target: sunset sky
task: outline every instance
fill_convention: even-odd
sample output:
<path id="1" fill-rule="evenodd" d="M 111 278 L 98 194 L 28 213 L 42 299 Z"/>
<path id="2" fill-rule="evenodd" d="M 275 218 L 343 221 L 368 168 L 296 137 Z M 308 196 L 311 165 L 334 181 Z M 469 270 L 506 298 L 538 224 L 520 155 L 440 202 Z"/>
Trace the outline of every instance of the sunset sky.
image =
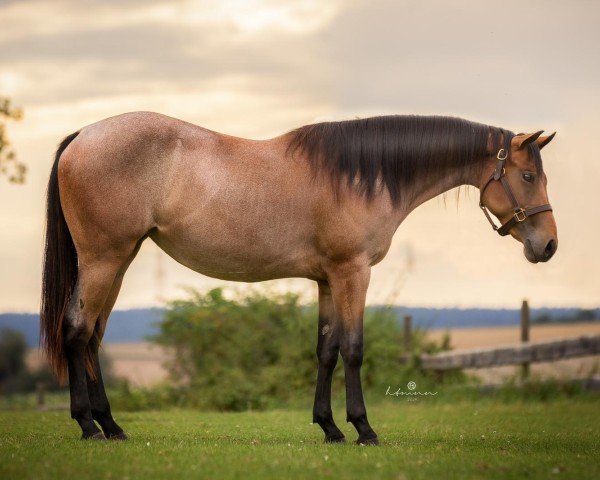
<path id="1" fill-rule="evenodd" d="M 225 133 L 252 138 L 267 138 L 315 121 L 397 113 L 454 115 L 519 131 L 558 130 L 557 138 L 542 152 L 559 232 L 559 250 L 551 263 L 532 265 L 525 260 L 520 243 L 494 234 L 478 208 L 475 189 L 457 203 L 454 191 L 417 209 L 398 230 L 387 258 L 374 269 L 368 301 L 372 303 L 391 301 L 405 305 L 517 307 L 524 296 L 535 306 L 600 306 L 600 164 L 598 138 L 600 127 L 600 1 L 486 2 L 323 0 L 276 1 L 272 0 L 184 1 L 0 1 L 0 92 L 25 109 L 25 119 L 8 127 L 14 148 L 30 170 L 25 186 L 13 186 L 0 178 L 0 311 L 36 311 L 39 304 L 45 188 L 55 147 L 65 135 L 105 117 L 136 110 L 157 111 Z M 183 294 L 183 286 L 202 288 L 226 284 L 194 273 L 172 261 L 148 240 L 127 274 L 117 308 L 149 306 Z M 269 287 L 314 293 L 314 285 L 306 279 L 269 282 Z"/>

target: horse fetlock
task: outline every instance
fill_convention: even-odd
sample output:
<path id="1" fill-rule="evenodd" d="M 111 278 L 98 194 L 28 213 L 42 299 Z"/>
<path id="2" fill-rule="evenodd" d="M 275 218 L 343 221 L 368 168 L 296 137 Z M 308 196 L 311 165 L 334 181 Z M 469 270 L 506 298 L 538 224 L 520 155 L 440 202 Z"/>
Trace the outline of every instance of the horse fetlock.
<path id="1" fill-rule="evenodd" d="M 85 414 L 81 414 L 80 412 L 74 412 L 72 409 L 71 417 L 76 420 L 80 427 L 82 431 L 82 439 L 86 439 L 91 438 L 95 436 L 100 436 L 97 434 L 101 434 L 104 438 L 104 434 L 91 418 Z"/>
<path id="2" fill-rule="evenodd" d="M 109 422 L 114 422 L 111 412 L 109 407 L 107 406 L 106 408 L 102 409 L 98 409 L 92 408 L 91 411 L 92 417 L 95 421 L 108 423 Z"/>
<path id="3" fill-rule="evenodd" d="M 359 411 L 347 412 L 346 421 L 356 426 L 365 424 L 368 425 L 368 422 L 366 412 L 363 408 L 358 410 Z"/>
<path id="4" fill-rule="evenodd" d="M 93 423 L 93 418 L 90 412 L 89 407 L 82 402 L 73 402 L 72 400 L 70 408 L 71 414 L 71 418 L 75 420 L 80 423 Z"/>
<path id="5" fill-rule="evenodd" d="M 313 422 L 319 425 L 325 434 L 325 443 L 339 443 L 345 441 L 345 437 L 334 422 L 331 410 L 327 411 L 313 412 Z"/>
<path id="6" fill-rule="evenodd" d="M 332 411 L 330 410 L 316 411 L 317 410 L 313 411 L 313 422 L 322 426 L 331 423 L 333 423 L 333 418 Z"/>
<path id="7" fill-rule="evenodd" d="M 107 438 L 123 436 L 126 438 L 122 428 L 116 423 L 111 414 L 110 410 L 100 412 L 92 410 L 92 416 L 95 421 L 98 422 Z"/>

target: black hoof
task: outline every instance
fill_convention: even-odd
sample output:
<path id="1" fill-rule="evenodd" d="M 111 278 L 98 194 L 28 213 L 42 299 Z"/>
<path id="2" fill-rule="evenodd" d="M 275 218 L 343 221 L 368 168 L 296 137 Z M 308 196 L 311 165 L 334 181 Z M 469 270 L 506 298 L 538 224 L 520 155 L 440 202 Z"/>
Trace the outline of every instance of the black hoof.
<path id="1" fill-rule="evenodd" d="M 364 446 L 375 446 L 379 445 L 379 441 L 377 437 L 375 436 L 376 437 L 366 438 L 360 438 L 355 442 L 359 445 Z"/>
<path id="2" fill-rule="evenodd" d="M 128 436 L 123 432 L 121 432 L 116 434 L 110 435 L 108 437 L 109 440 L 122 441 L 128 440 Z"/>
<path id="3" fill-rule="evenodd" d="M 101 432 L 97 432 L 95 433 L 90 435 L 82 434 L 81 440 L 106 440 L 105 434 Z"/>
<path id="4" fill-rule="evenodd" d="M 342 436 L 332 436 L 334 437 L 325 436 L 325 443 L 345 443 L 345 438 L 342 434 Z"/>

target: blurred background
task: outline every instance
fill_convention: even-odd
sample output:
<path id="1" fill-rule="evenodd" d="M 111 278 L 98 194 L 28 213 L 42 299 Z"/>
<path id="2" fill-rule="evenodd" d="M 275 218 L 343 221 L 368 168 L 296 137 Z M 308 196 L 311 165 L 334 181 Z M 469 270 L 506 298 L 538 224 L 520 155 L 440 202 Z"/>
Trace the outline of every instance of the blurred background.
<path id="1" fill-rule="evenodd" d="M 388 340 L 399 346 L 393 355 L 407 355 L 402 319 L 411 314 L 413 327 L 429 332 L 418 352 L 493 346 L 521 341 L 519 309 L 524 298 L 531 307 L 531 341 L 599 334 L 600 279 L 597 243 L 600 232 L 597 203 L 600 167 L 595 139 L 600 122 L 600 58 L 598 54 L 600 6 L 599 2 L 480 2 L 329 0 L 126 1 L 3 0 L 0 4 L 0 94 L 2 101 L 2 174 L 0 178 L 0 327 L 5 327 L 3 352 L 22 351 L 23 369 L 33 371 L 43 364 L 37 352 L 37 311 L 39 306 L 45 191 L 53 154 L 62 137 L 102 118 L 134 110 L 156 111 L 232 135 L 265 139 L 311 122 L 386 114 L 437 114 L 458 116 L 516 131 L 558 130 L 557 138 L 543 152 L 549 194 L 559 229 L 559 251 L 550 263 L 533 265 L 525 261 L 520 244 L 494 234 L 477 206 L 477 192 L 444 195 L 420 207 L 402 225 L 385 260 L 374 269 L 368 300 L 372 312 L 387 304 L 384 316 L 394 318 Z M 177 309 L 166 301 L 186 297 L 186 287 L 196 289 L 195 307 L 205 309 L 225 301 L 203 296 L 216 287 L 238 299 L 231 309 L 243 308 L 254 295 L 263 295 L 274 309 L 282 308 L 282 291 L 296 294 L 301 317 L 315 300 L 316 287 L 308 280 L 282 280 L 248 288 L 203 277 L 174 262 L 148 240 L 129 269 L 107 333 L 105 349 L 115 375 L 126 378 L 131 385 L 148 387 L 177 374 L 163 364 L 174 357 L 167 350 L 180 340 L 165 340 L 164 324 Z M 592 378 L 597 370 L 599 356 L 590 356 L 537 366 L 534 373 L 563 378 Z M 517 367 L 505 367 L 476 374 L 487 383 L 516 374 Z M 305 333 L 314 341 L 314 321 Z M 5 359 L 7 373 L 18 369 Z M 151 335 L 163 335 L 161 341 L 149 342 Z"/>

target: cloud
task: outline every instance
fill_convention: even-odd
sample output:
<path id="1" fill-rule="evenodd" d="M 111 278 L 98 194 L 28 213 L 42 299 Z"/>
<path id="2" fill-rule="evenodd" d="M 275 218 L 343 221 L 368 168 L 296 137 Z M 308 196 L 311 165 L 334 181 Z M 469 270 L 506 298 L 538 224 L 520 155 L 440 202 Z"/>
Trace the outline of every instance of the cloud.
<path id="1" fill-rule="evenodd" d="M 52 18 L 67 17 L 57 24 L 41 21 L 52 2 L 39 2 L 18 8 L 18 14 L 9 15 L 9 23 L 14 27 L 0 35 L 0 48 L 3 58 L 2 75 L 18 79 L 16 93 L 27 104 L 62 101 L 118 94 L 201 88 L 205 85 L 230 78 L 244 78 L 247 82 L 245 89 L 282 95 L 304 93 L 318 96 L 327 90 L 329 75 L 328 66 L 318 60 L 318 46 L 308 34 L 324 26 L 334 15 L 334 3 L 298 2 L 294 8 L 264 2 L 234 2 L 237 8 L 209 7 L 203 2 L 174 4 L 140 3 L 143 7 L 121 10 L 104 6 L 90 18 L 89 11 L 78 4 L 71 10 L 71 4 L 61 3 Z M 253 3 L 258 9 L 256 14 L 249 11 Z M 35 15 L 30 9 L 34 7 L 39 9 Z M 25 36 L 14 32 L 28 32 Z"/>
<path id="2" fill-rule="evenodd" d="M 485 121 L 521 118 L 531 122 L 543 119 L 559 119 L 571 102 L 581 105 L 598 96 L 597 89 L 600 72 L 600 57 L 597 53 L 598 37 L 597 20 L 600 16 L 600 3 L 520 2 L 504 2 L 492 5 L 488 2 L 401 2 L 393 1 L 373 2 L 364 1 L 354 3 L 343 11 L 329 29 L 319 32 L 326 45 L 326 55 L 335 66 L 337 102 L 341 110 L 351 112 L 368 109 L 402 112 L 460 113 L 464 115 L 475 115 Z"/>
<path id="3" fill-rule="evenodd" d="M 25 121 L 8 128 L 20 157 L 30 165 L 30 176 L 25 187 L 0 186 L 0 224 L 11 231 L 0 236 L 0 290 L 4 292 L 0 307 L 33 310 L 38 300 L 44 193 L 51 156 L 60 138 L 82 126 L 128 110 L 155 110 L 230 134 L 262 139 L 315 120 L 394 113 L 451 114 L 522 131 L 540 128 L 559 128 L 558 137 L 544 154 L 561 242 L 556 258 L 546 266 L 527 265 L 516 242 L 494 236 L 476 204 L 476 194 L 461 202 L 459 209 L 436 198 L 413 213 L 401 227 L 385 260 L 374 270 L 369 302 L 384 302 L 404 277 L 399 302 L 429 305 L 514 305 L 526 294 L 534 304 L 592 304 L 600 302 L 600 259 L 593 255 L 598 234 L 594 196 L 599 173 L 594 150 L 596 131 L 600 124 L 600 57 L 596 52 L 600 37 L 596 22 L 600 12 L 599 2 L 468 2 L 360 0 L 302 0 L 291 2 L 271 0 L 183 1 L 137 0 L 129 1 L 97 1 L 35 0 L 0 3 L 0 91 L 25 108 Z M 119 306 L 153 304 L 155 293 L 147 284 L 156 267 L 156 248 L 145 245 L 128 273 Z M 202 286 L 215 283 L 168 260 L 164 263 L 171 295 L 181 283 Z M 405 249 L 414 250 L 414 270 L 403 276 Z M 296 281 L 280 284 L 306 290 L 309 282 Z"/>

